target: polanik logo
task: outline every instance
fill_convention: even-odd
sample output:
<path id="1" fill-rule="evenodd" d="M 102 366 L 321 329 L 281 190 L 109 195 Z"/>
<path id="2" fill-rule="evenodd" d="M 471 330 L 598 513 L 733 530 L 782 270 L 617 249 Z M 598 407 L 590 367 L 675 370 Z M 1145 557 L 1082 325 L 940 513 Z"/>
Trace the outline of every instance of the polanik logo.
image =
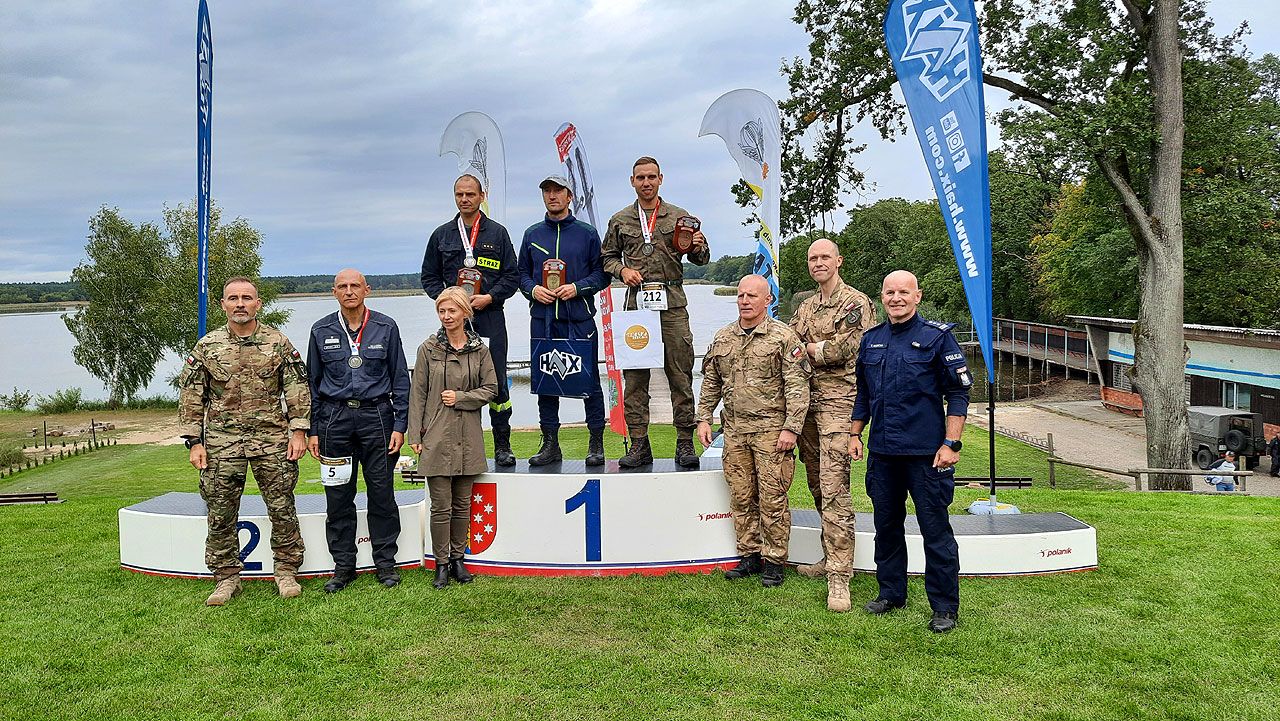
<path id="1" fill-rule="evenodd" d="M 903 5 L 903 26 L 907 42 L 900 61 L 919 60 L 922 65 L 919 76 L 921 82 L 940 103 L 965 85 L 971 77 L 969 45 L 968 41 L 972 23 L 956 19 L 960 14 L 951 0 L 908 0 Z"/>
<path id="2" fill-rule="evenodd" d="M 542 354 L 539 358 L 539 370 L 546 375 L 557 376 L 562 380 L 570 375 L 582 372 L 582 360 L 581 356 L 569 354 L 557 349 Z"/>

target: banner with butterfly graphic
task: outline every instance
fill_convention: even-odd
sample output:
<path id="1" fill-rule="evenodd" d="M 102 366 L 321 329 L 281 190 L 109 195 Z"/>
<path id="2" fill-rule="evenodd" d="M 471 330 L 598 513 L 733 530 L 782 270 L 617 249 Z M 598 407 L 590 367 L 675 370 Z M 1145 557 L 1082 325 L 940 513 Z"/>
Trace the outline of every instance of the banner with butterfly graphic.
<path id="1" fill-rule="evenodd" d="M 506 190 L 505 153 L 501 134 L 494 120 L 482 112 L 470 111 L 461 114 L 452 119 L 442 134 L 439 155 L 454 154 L 458 159 L 459 174 L 470 174 L 480 179 L 487 197 L 481 207 L 485 215 L 505 226 Z"/>
<path id="2" fill-rule="evenodd" d="M 738 89 L 723 94 L 706 110 L 698 136 L 713 134 L 720 137 L 738 166 L 741 176 L 759 200 L 757 215 L 760 221 L 759 239 L 753 271 L 768 280 L 774 298 L 768 309 L 771 316 L 777 317 L 777 306 L 780 293 L 778 278 L 779 241 L 776 235 L 780 226 L 781 178 L 781 153 L 780 122 L 777 104 L 767 95 L 755 89 Z"/>

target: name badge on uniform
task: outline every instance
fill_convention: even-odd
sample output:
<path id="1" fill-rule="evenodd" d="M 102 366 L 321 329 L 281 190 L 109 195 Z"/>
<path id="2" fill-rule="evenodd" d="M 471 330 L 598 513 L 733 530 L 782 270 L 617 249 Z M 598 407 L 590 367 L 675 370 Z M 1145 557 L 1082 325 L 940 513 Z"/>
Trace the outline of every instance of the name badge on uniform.
<path id="1" fill-rule="evenodd" d="M 667 289 L 665 284 L 657 282 L 643 283 L 638 294 L 638 310 L 663 311 L 668 310 Z"/>
<path id="2" fill-rule="evenodd" d="M 321 483 L 325 486 L 342 486 L 351 481 L 353 465 L 353 457 L 330 458 L 323 455 L 319 457 L 321 472 Z"/>

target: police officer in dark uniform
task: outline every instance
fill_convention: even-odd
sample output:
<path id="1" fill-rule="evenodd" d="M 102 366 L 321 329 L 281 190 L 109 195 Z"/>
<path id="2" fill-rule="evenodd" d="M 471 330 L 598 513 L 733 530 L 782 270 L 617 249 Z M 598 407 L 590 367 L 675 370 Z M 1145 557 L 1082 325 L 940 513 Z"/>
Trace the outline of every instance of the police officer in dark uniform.
<path id="1" fill-rule="evenodd" d="M 340 591 L 355 580 L 357 511 L 355 505 L 357 475 L 362 468 L 366 482 L 369 537 L 379 582 L 390 589 L 401 582 L 395 566 L 400 519 L 394 492 L 393 472 L 407 427 L 410 379 L 398 327 L 390 317 L 367 308 L 364 302 L 370 289 L 362 273 L 347 268 L 336 275 L 332 292 L 340 304 L 340 310 L 313 323 L 308 346 L 308 372 L 314 419 L 307 439 L 311 454 L 320 461 L 327 505 L 326 532 L 328 546 L 335 565 L 334 577 L 323 587 L 329 593 Z"/>
<path id="2" fill-rule="evenodd" d="M 922 296 L 915 275 L 901 269 L 886 276 L 880 295 L 889 321 L 869 329 L 861 340 L 856 368 L 858 392 L 852 414 L 850 453 L 853 461 L 862 460 L 865 450 L 861 435 L 866 425 L 871 422 L 866 488 L 874 506 L 876 575 L 879 587 L 878 597 L 864 606 L 869 613 L 882 614 L 905 605 L 907 588 L 907 552 L 904 535 L 905 501 L 910 492 L 924 541 L 925 561 L 925 587 L 933 612 L 928 628 L 939 633 L 955 629 L 959 604 L 958 549 L 947 511 L 954 494 L 954 466 L 958 461 L 971 381 L 963 352 L 950 331 L 954 324 L 923 320 L 916 311 Z"/>
<path id="3" fill-rule="evenodd" d="M 507 376 L 507 334 L 503 305 L 519 288 L 517 257 L 506 228 L 483 214 L 480 208 L 486 195 L 481 181 L 474 175 L 464 174 L 454 182 L 455 203 L 460 211 L 453 220 L 438 227 L 428 239 L 421 270 L 421 283 L 425 292 L 434 300 L 446 286 L 461 285 L 469 291 L 475 316 L 471 322 L 475 333 L 486 339 L 498 379 L 498 396 L 489 406 L 495 449 L 495 463 L 500 466 L 514 466 L 516 460 L 510 445 L 510 427 L 511 406 Z M 479 271 L 481 278 L 478 291 L 458 276 L 461 270 Z"/>

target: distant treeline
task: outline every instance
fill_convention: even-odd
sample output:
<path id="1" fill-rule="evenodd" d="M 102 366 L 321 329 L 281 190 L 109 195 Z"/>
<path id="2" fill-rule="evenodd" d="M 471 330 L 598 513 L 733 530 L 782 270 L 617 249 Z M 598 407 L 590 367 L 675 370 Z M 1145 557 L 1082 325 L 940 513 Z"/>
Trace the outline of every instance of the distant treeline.
<path id="1" fill-rule="evenodd" d="M 67 281 L 39 283 L 0 283 L 0 305 L 17 304 L 54 303 L 72 301 L 86 301 L 88 297 L 78 283 Z M 705 266 L 684 265 L 684 278 L 689 279 L 701 279 L 727 285 L 736 284 L 741 277 L 751 272 L 753 255 L 723 256 Z M 281 294 L 328 293 L 332 288 L 333 276 L 327 274 L 265 277 L 262 281 L 274 285 Z M 368 282 L 375 290 L 421 290 L 419 273 L 404 274 L 367 275 Z"/>

